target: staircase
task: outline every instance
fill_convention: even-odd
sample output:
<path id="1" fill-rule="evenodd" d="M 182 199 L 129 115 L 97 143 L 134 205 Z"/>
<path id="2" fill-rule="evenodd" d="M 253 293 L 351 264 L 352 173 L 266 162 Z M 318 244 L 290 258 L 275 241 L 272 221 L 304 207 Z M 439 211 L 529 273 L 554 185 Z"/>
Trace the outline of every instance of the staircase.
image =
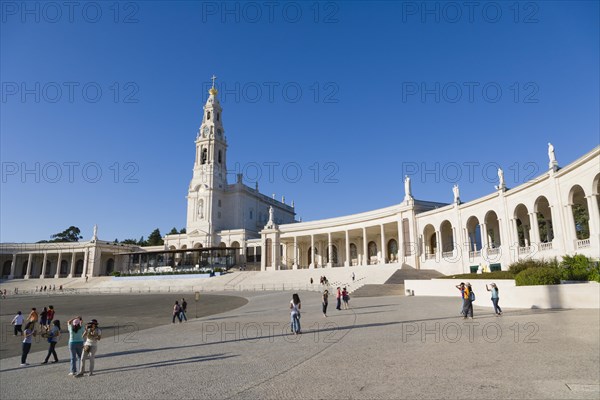
<path id="1" fill-rule="evenodd" d="M 384 284 L 367 284 L 362 286 L 352 293 L 352 297 L 369 297 L 392 296 L 401 296 L 405 295 L 404 288 L 404 283 L 405 279 L 414 280 L 428 280 L 440 277 L 444 275 L 434 270 L 417 270 L 413 268 L 407 268 L 405 267 L 393 273 Z"/>

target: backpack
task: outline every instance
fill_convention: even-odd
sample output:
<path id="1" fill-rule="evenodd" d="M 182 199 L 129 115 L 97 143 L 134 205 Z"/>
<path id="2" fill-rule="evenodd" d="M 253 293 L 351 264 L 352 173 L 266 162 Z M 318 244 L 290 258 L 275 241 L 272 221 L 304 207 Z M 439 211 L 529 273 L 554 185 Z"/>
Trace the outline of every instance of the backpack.
<path id="1" fill-rule="evenodd" d="M 469 298 L 469 299 L 471 302 L 475 301 L 475 296 L 474 291 L 470 291 Z"/>

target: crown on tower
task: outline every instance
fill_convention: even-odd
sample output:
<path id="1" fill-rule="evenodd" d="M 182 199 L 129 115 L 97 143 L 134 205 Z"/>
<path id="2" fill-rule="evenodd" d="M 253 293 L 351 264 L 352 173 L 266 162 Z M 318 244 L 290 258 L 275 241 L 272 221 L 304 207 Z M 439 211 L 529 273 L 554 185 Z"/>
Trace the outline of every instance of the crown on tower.
<path id="1" fill-rule="evenodd" d="M 213 73 L 213 76 L 211 78 L 212 82 L 212 86 L 210 90 L 209 88 L 209 94 L 214 96 L 217 95 L 218 92 L 216 88 L 215 87 L 215 81 L 217 78 Z"/>

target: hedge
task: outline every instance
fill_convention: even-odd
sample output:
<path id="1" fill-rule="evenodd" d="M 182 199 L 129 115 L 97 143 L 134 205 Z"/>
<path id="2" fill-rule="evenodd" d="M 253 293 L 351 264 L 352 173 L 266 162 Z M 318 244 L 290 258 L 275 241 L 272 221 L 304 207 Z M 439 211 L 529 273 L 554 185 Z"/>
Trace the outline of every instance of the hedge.
<path id="1" fill-rule="evenodd" d="M 476 273 L 472 273 L 452 275 L 439 278 L 440 279 L 470 279 L 468 280 L 484 279 L 488 280 L 493 279 L 514 279 L 515 277 L 513 273 L 509 271 L 496 271 L 494 272 L 484 273 L 480 274 Z"/>
<path id="2" fill-rule="evenodd" d="M 559 269 L 550 267 L 537 267 L 535 268 L 529 268 L 522 271 L 516 275 L 515 280 L 516 286 L 550 285 L 560 284 L 561 276 Z"/>

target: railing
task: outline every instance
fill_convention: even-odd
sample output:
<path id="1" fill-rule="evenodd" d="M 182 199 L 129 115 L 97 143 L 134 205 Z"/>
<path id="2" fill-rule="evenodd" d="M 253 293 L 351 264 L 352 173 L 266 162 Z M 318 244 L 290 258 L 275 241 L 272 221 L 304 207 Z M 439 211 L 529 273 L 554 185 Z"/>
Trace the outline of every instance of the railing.
<path id="1" fill-rule="evenodd" d="M 524 247 L 519 247 L 518 252 L 520 255 L 523 254 L 529 254 L 531 251 L 531 246 L 522 246 Z"/>
<path id="2" fill-rule="evenodd" d="M 426 253 L 425 256 L 425 260 L 435 259 L 436 256 L 435 253 Z"/>
<path id="3" fill-rule="evenodd" d="M 481 250 L 476 250 L 478 251 L 471 251 L 469 254 L 471 258 L 480 257 L 481 255 Z"/>
<path id="4" fill-rule="evenodd" d="M 442 258 L 449 258 L 453 257 L 454 253 L 454 251 L 446 251 L 442 253 Z"/>
<path id="5" fill-rule="evenodd" d="M 553 246 L 552 247 L 552 242 L 549 242 L 545 243 L 540 243 L 540 251 L 543 251 L 552 250 Z"/>
<path id="6" fill-rule="evenodd" d="M 487 251 L 488 256 L 491 256 L 500 254 L 500 248 L 488 248 Z"/>
<path id="7" fill-rule="evenodd" d="M 587 239 L 577 240 L 576 243 L 576 249 L 580 249 L 587 248 L 591 247 L 591 242 L 589 238 Z"/>

